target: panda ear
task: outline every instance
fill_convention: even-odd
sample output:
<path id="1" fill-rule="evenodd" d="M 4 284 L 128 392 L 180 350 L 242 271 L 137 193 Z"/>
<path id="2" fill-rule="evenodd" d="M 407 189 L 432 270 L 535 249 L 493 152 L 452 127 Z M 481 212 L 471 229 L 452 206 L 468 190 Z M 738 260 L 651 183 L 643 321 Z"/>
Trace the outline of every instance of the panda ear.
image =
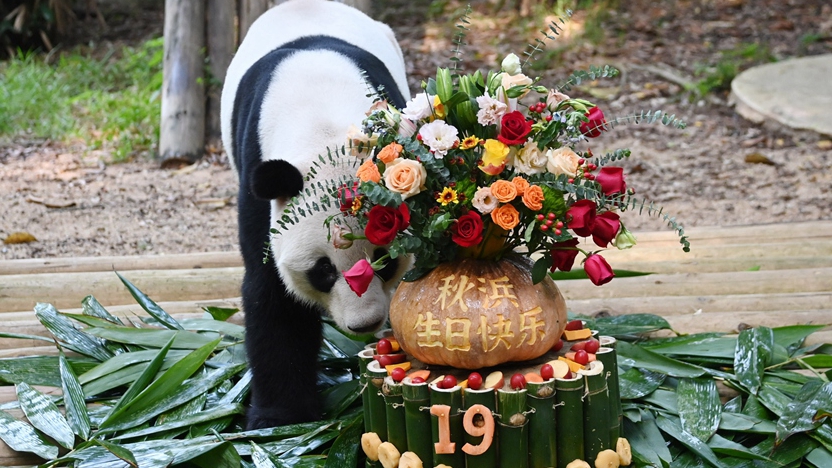
<path id="1" fill-rule="evenodd" d="M 272 200 L 282 198 L 291 198 L 299 194 L 303 187 L 303 177 L 299 170 L 290 163 L 284 160 L 269 160 L 261 162 L 254 167 L 251 173 L 251 179 L 250 188 L 253 194 L 258 198 L 268 200 Z"/>

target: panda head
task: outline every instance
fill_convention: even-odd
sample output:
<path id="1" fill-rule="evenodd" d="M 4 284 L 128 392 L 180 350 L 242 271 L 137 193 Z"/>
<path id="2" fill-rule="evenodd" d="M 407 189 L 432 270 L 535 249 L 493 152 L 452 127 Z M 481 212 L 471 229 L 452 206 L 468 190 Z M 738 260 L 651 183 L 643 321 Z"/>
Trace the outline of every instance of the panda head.
<path id="1" fill-rule="evenodd" d="M 360 298 L 351 290 L 342 273 L 348 270 L 357 262 L 366 257 L 376 260 L 387 253 L 386 248 L 374 245 L 365 240 L 357 240 L 350 249 L 337 249 L 328 239 L 324 223 L 329 213 L 317 212 L 303 217 L 290 228 L 271 238 L 271 250 L 278 272 L 288 291 L 300 301 L 326 310 L 340 328 L 356 333 L 364 333 L 374 331 L 383 325 L 387 319 L 390 300 L 398 282 L 410 266 L 410 260 L 406 258 L 389 259 L 384 268 L 377 272 L 368 289 Z M 261 162 L 254 168 L 251 180 L 251 190 L 256 197 L 271 200 L 271 227 L 277 227 L 276 221 L 290 199 L 300 193 L 303 188 L 303 176 L 295 166 L 285 160 L 271 160 Z"/>

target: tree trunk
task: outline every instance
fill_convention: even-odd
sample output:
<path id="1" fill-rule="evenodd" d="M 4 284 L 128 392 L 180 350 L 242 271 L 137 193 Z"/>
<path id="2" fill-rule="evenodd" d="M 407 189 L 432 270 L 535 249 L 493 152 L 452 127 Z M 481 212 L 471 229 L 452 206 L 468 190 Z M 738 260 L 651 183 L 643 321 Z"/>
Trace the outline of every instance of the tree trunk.
<path id="1" fill-rule="evenodd" d="M 206 123 L 206 136 L 210 144 L 218 144 L 221 137 L 220 108 L 220 95 L 226 73 L 237 44 L 235 30 L 236 0 L 208 0 L 206 16 L 206 39 L 209 61 L 210 78 L 207 82 Z"/>
<path id="2" fill-rule="evenodd" d="M 201 0 L 166 0 L 164 34 L 165 38 L 164 51 L 164 79 L 162 92 L 160 150 L 162 167 L 170 167 L 185 163 L 192 163 L 202 156 L 205 137 L 205 105 L 203 75 L 203 50 L 205 43 L 205 2 Z"/>
<path id="3" fill-rule="evenodd" d="M 252 23 L 269 8 L 269 0 L 240 0 L 239 23 L 239 34 L 240 41 L 241 43 Z"/>

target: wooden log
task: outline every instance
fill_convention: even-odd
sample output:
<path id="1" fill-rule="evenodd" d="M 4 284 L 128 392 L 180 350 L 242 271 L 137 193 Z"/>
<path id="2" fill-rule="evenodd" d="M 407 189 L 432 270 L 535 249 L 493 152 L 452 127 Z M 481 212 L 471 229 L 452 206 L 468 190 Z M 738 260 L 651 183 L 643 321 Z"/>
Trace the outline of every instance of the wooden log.
<path id="1" fill-rule="evenodd" d="M 818 268 L 812 269 L 707 273 L 662 274 L 625 278 L 618 278 L 601 287 L 597 287 L 587 280 L 559 281 L 558 285 L 567 300 L 600 299 L 604 298 L 635 297 L 721 295 L 829 292 L 832 288 L 832 268 Z"/>
<path id="2" fill-rule="evenodd" d="M 105 306 L 113 305 L 134 304 L 135 301 L 113 272 L 93 272 L 91 273 L 51 273 L 27 275 L 10 275 L 0 276 L 0 310 L 9 311 L 32 310 L 36 302 L 47 302 L 59 309 L 76 308 L 87 295 L 93 295 Z M 243 268 L 213 268 L 206 269 L 172 270 L 135 270 L 124 276 L 155 301 L 202 300 L 239 297 Z"/>
<path id="3" fill-rule="evenodd" d="M 54 346 L 45 346 L 39 345 L 39 346 L 16 348 L 5 350 L 0 350 L 0 358 L 13 358 L 31 356 L 57 356 L 59 353 L 58 349 Z M 70 353 L 64 353 L 68 356 Z"/>
<path id="4" fill-rule="evenodd" d="M 207 252 L 180 254 L 141 256 L 116 256 L 27 259 L 0 261 L 0 275 L 11 275 L 45 273 L 92 272 L 104 271 L 157 270 L 190 269 L 234 267 L 242 266 L 242 260 L 238 251 L 229 252 Z"/>
<path id="5" fill-rule="evenodd" d="M 686 253 L 676 246 L 638 246 L 624 251 L 613 248 L 603 251 L 602 255 L 613 265 L 617 261 L 659 262 L 675 261 L 680 262 L 690 262 L 694 260 L 710 260 L 721 261 L 729 259 L 743 259 L 752 261 L 757 258 L 760 262 L 767 259 L 802 258 L 828 256 L 832 256 L 832 238 L 811 241 L 785 242 L 774 244 L 756 244 L 756 243 L 712 245 Z M 593 244 L 583 244 L 591 251 L 599 248 Z M 737 266 L 736 270 L 741 272 L 741 267 Z"/>
<path id="6" fill-rule="evenodd" d="M 801 293 L 724 295 L 666 296 L 601 298 L 589 299 L 572 299 L 567 304 L 569 310 L 577 314 L 592 315 L 602 311 L 614 315 L 645 313 L 666 316 L 692 314 L 701 311 L 708 313 L 742 311 L 818 310 L 827 309 L 832 302 L 832 291 L 825 292 Z"/>
<path id="7" fill-rule="evenodd" d="M 161 111 L 160 145 L 159 149 L 162 167 L 174 167 L 183 163 L 191 163 L 202 157 L 204 151 L 205 135 L 205 104 L 203 78 L 203 51 L 205 44 L 205 2 L 201 0 L 166 0 L 165 5 L 163 81 Z"/>
<path id="8" fill-rule="evenodd" d="M 614 269 L 666 274 L 679 273 L 704 273 L 738 271 L 764 270 L 766 271 L 832 267 L 832 256 L 817 256 L 774 257 L 770 258 L 751 257 L 729 258 L 694 258 L 683 260 L 655 261 L 636 259 L 629 261 L 616 258 L 608 258 L 609 262 Z M 633 252 L 634 256 L 638 258 L 638 252 Z M 606 258 L 607 254 L 601 254 Z"/>
<path id="9" fill-rule="evenodd" d="M 678 332 L 687 334 L 709 332 L 739 333 L 740 328 L 765 326 L 771 328 L 792 325 L 823 325 L 828 326 L 832 325 L 832 309 L 803 311 L 795 310 L 786 310 L 757 312 L 753 311 L 706 313 L 700 313 L 670 316 L 665 317 L 673 328 Z"/>
<path id="10" fill-rule="evenodd" d="M 210 77 L 207 81 L 206 117 L 205 121 L 206 125 L 205 133 L 209 143 L 218 145 L 221 137 L 220 110 L 220 94 L 224 78 L 237 44 L 235 27 L 236 1 L 232 0 L 207 0 L 206 13 L 206 39 Z"/>
<path id="11" fill-rule="evenodd" d="M 240 0 L 239 5 L 239 41 L 242 42 L 252 23 L 269 8 L 269 4 L 268 0 Z"/>
<path id="12" fill-rule="evenodd" d="M 693 245 L 741 244 L 753 243 L 758 244 L 767 244 L 803 240 L 810 241 L 820 239 L 830 239 L 832 235 L 832 220 L 822 220 L 791 223 L 733 226 L 705 226 L 686 229 L 685 233 L 689 238 Z M 679 238 L 673 231 L 667 230 L 635 232 L 639 245 L 654 244 L 665 244 L 671 246 L 679 246 Z"/>

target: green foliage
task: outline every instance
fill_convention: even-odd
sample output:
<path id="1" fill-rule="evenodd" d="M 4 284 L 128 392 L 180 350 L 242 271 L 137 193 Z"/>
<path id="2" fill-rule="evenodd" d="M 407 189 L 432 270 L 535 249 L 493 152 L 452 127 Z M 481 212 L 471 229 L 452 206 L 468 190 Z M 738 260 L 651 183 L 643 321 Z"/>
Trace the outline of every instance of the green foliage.
<path id="1" fill-rule="evenodd" d="M 760 44 L 741 44 L 733 49 L 722 52 L 720 58 L 715 64 L 699 66 L 695 72 L 697 76 L 701 77 L 695 85 L 698 95 L 705 95 L 709 93 L 729 90 L 731 81 L 738 75 L 740 71 L 754 65 L 768 62 L 772 62 L 776 60 L 768 47 Z"/>
<path id="2" fill-rule="evenodd" d="M 0 5 L 0 58 L 4 58 L 15 50 L 30 50 L 36 48 L 51 48 L 49 37 L 53 31 L 64 32 L 69 24 L 74 18 L 71 9 L 71 0 L 4 0 Z"/>
<path id="3" fill-rule="evenodd" d="M 151 153 L 158 143 L 162 77 L 163 39 L 158 37 L 135 48 L 125 47 L 111 51 L 105 58 L 99 59 L 83 54 L 80 50 L 61 55 L 55 63 L 48 63 L 38 55 L 20 52 L 17 57 L 0 64 L 0 116 L 0 138 L 47 138 L 69 142 L 79 138 L 91 149 L 102 149 L 111 153 L 115 161 Z"/>

